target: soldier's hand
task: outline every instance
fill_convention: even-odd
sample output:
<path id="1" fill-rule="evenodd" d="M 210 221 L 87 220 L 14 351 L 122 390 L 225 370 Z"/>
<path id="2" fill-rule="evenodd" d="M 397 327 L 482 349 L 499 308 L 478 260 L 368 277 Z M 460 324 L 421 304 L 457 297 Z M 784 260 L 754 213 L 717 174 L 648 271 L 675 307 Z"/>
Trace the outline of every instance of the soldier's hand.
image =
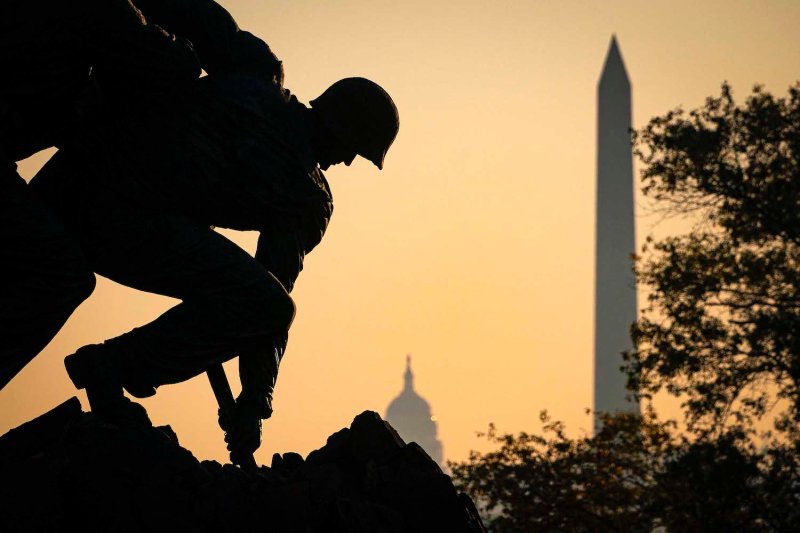
<path id="1" fill-rule="evenodd" d="M 230 418 L 220 411 L 219 416 L 219 424 L 225 433 L 225 441 L 230 452 L 231 461 L 236 464 L 241 464 L 241 457 L 250 455 L 260 447 L 261 441 L 261 419 L 258 406 L 240 397 L 236 402 L 233 414 Z"/>

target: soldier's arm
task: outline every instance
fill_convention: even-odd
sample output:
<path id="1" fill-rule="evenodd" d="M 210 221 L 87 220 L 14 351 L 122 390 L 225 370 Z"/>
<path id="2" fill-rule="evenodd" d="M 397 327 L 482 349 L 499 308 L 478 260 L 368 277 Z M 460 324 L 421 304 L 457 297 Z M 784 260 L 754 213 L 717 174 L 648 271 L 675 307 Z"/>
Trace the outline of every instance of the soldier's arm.
<path id="1" fill-rule="evenodd" d="M 262 266 L 276 277 L 288 292 L 292 291 L 296 280 L 303 268 L 303 264 L 306 253 L 312 249 L 321 239 L 321 233 L 316 242 L 301 233 L 298 229 L 289 227 L 281 228 L 272 228 L 260 232 L 255 258 Z M 287 222 L 286 226 L 291 226 Z"/>
<path id="2" fill-rule="evenodd" d="M 253 406 L 261 419 L 268 419 L 272 413 L 272 399 L 280 362 L 285 351 L 288 340 L 288 336 L 285 333 L 260 347 L 248 349 L 239 354 L 239 371 L 242 390 L 237 400 L 239 402 L 246 402 Z"/>
<path id="3" fill-rule="evenodd" d="M 271 341 L 240 354 L 239 359 L 239 370 L 242 387 L 242 397 L 259 406 L 261 411 L 268 417 L 272 411 L 272 397 L 280 362 L 285 351 L 289 336 L 284 333 Z M 303 248 L 297 246 L 296 237 L 288 232 L 265 231 L 260 234 L 256 255 L 256 259 L 281 282 L 287 292 L 291 292 L 295 281 L 301 270 L 305 253 Z"/>
<path id="4" fill-rule="evenodd" d="M 279 333 L 273 338 L 243 350 L 239 354 L 239 371 L 242 390 L 236 401 L 237 422 L 231 425 L 220 418 L 220 426 L 226 431 L 226 441 L 231 454 L 251 453 L 261 445 L 261 420 L 269 418 L 272 414 L 272 399 L 280 363 L 286 348 L 288 337 L 288 330 Z M 302 267 L 303 257 L 310 248 L 295 227 L 292 229 L 278 220 L 267 226 L 259 238 L 256 259 L 290 292 Z"/>
<path id="5" fill-rule="evenodd" d="M 296 280 L 303 267 L 304 258 L 321 240 L 332 212 L 332 204 L 322 202 L 319 207 L 315 216 L 296 218 L 289 216 L 268 226 L 261 232 L 255 257 L 264 267 L 276 277 L 288 292 L 292 291 Z M 265 406 L 268 405 L 270 414 L 272 395 L 277 376 L 279 365 L 285 350 L 288 337 L 284 334 L 252 352 L 241 354 L 239 358 L 240 379 L 242 384 L 242 395 Z"/>
<path id="6" fill-rule="evenodd" d="M 241 30 L 229 12 L 213 0 L 133 0 L 135 4 L 143 13 L 147 21 L 158 25 L 170 32 L 190 40 L 194 46 L 203 68 L 207 73 L 212 74 L 248 69 L 260 71 L 282 85 L 283 81 L 283 66 L 265 42 L 246 31 Z"/>

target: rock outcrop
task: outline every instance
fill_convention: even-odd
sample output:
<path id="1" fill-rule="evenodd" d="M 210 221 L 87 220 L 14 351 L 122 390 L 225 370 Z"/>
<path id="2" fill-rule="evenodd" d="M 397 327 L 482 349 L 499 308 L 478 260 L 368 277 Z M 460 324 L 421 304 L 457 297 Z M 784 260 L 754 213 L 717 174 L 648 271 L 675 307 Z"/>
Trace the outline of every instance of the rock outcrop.
<path id="1" fill-rule="evenodd" d="M 368 411 L 357 416 L 350 427 L 329 436 L 326 445 L 304 458 L 295 453 L 275 454 L 271 467 L 262 466 L 255 472 L 246 472 L 233 465 L 198 460 L 187 450 L 179 446 L 177 437 L 170 428 L 119 427 L 82 410 L 78 400 L 73 398 L 44 415 L 8 432 L 0 440 L 0 503 L 0 531 L 49 532 L 67 531 L 150 532 L 251 532 L 481 532 L 485 530 L 470 498 L 458 492 L 436 463 L 415 443 L 405 444 L 395 431 L 376 413 Z"/>

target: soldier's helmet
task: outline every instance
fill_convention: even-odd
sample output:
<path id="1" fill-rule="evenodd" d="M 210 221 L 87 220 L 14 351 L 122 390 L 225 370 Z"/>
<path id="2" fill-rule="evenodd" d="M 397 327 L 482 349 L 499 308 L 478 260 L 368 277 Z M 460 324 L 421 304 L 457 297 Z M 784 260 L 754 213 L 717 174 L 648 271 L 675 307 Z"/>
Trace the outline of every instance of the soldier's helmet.
<path id="1" fill-rule="evenodd" d="M 396 106 L 387 92 L 377 84 L 365 78 L 352 77 L 337 81 L 315 99 L 310 101 L 311 106 L 316 110 L 327 127 L 347 146 L 382 169 L 384 158 L 399 131 L 399 116 Z"/>

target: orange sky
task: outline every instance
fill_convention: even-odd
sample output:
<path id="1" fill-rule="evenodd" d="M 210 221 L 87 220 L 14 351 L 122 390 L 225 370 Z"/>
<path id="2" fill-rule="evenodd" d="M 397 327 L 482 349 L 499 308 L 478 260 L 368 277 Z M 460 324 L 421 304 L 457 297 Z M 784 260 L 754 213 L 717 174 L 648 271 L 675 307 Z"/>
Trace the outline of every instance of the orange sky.
<path id="1" fill-rule="evenodd" d="M 546 2 L 542 1 L 475 2 L 301 1 L 223 0 L 242 27 L 264 38 L 286 65 L 286 86 L 306 102 L 340 77 L 359 75 L 376 80 L 394 96 L 401 114 L 401 131 L 381 173 L 365 160 L 327 172 L 337 207 L 323 243 L 309 256 L 293 295 L 299 309 L 276 388 L 274 417 L 265 424 L 265 443 L 255 457 L 266 464 L 274 451 L 309 452 L 365 408 L 382 412 L 401 388 L 405 353 L 413 354 L 417 389 L 433 406 L 448 459 L 464 459 L 470 449 L 485 447 L 473 434 L 491 422 L 508 431 L 538 429 L 537 412 L 546 407 L 576 434 L 591 427 L 583 409 L 592 405 L 592 339 L 595 88 L 611 33 L 616 32 L 632 83 L 635 126 L 678 105 L 695 108 L 727 79 L 740 97 L 757 81 L 779 94 L 800 77 L 800 49 L 795 32 L 800 25 L 799 1 Z M 61 360 L 83 344 L 100 341 L 150 321 L 175 302 L 101 281 L 94 295 L 82 305 L 48 348 L 0 393 L 0 434 L 75 394 Z M 185 383 L 161 388 L 155 398 L 143 401 L 156 424 L 171 424 L 185 445 L 201 458 L 226 459 L 213 396 L 204 376 Z M 640 204 L 637 232 L 639 241 L 654 231 Z M 251 252 L 255 249 L 255 234 L 225 233 Z M 41 154 L 19 165 L 22 173 L 29 178 L 44 159 Z M 235 381 L 235 365 L 227 371 Z"/>

